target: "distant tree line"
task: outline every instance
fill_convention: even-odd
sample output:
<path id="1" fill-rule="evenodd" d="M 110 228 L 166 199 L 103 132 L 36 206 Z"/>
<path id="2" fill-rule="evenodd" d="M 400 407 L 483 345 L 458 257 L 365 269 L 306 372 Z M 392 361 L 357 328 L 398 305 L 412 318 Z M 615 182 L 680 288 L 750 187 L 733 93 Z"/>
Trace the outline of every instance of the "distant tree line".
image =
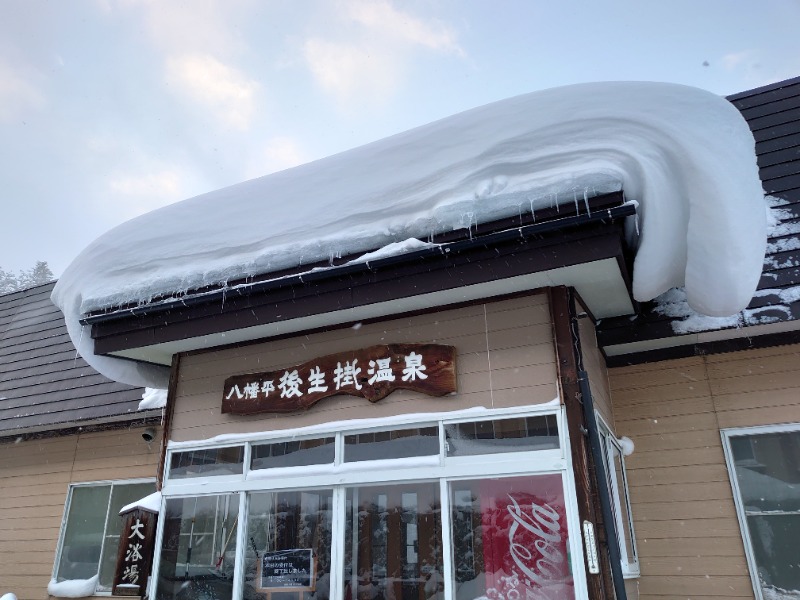
<path id="1" fill-rule="evenodd" d="M 46 261 L 37 261 L 33 268 L 21 270 L 16 274 L 10 271 L 6 271 L 0 266 L 0 294 L 4 294 L 49 282 L 55 279 L 55 278 Z"/>

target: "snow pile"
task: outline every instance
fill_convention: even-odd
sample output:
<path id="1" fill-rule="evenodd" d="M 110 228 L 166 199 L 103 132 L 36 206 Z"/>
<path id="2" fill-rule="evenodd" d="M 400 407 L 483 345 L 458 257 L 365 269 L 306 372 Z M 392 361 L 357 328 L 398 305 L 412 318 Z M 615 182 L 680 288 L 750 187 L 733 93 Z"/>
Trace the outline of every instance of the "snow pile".
<path id="1" fill-rule="evenodd" d="M 760 274 L 765 248 L 765 217 L 752 136 L 741 114 L 725 99 L 695 88 L 663 83 L 622 82 L 573 85 L 524 95 L 481 107 L 347 152 L 171 205 L 124 223 L 97 239 L 68 267 L 54 289 L 53 300 L 65 314 L 71 338 L 83 356 L 95 369 L 117 380 L 136 385 L 163 386 L 167 370 L 93 355 L 90 334 L 82 335 L 79 319 L 90 310 L 147 302 L 153 298 L 347 255 L 369 252 L 409 238 L 426 239 L 434 233 L 463 228 L 561 203 L 577 203 L 592 195 L 621 189 L 641 204 L 640 236 L 630 226 L 632 241 L 638 244 L 633 280 L 634 296 L 641 301 L 649 300 L 671 288 L 685 285 L 689 304 L 704 315 L 728 315 L 742 310 L 751 298 Z"/>
<path id="2" fill-rule="evenodd" d="M 617 441 L 621 447 L 623 456 L 628 456 L 632 455 L 635 449 L 634 443 L 631 439 L 626 436 L 617 439 Z"/>
<path id="3" fill-rule="evenodd" d="M 762 583 L 762 595 L 764 600 L 800 600 L 800 590 L 787 590 Z"/>
<path id="4" fill-rule="evenodd" d="M 161 493 L 157 491 L 139 500 L 124 506 L 120 509 L 119 514 L 122 514 L 136 508 L 140 508 L 157 514 L 160 512 L 161 502 Z"/>
<path id="5" fill-rule="evenodd" d="M 167 390 L 165 389 L 151 388 L 147 387 L 142 395 L 142 399 L 138 406 L 138 410 L 154 409 L 166 407 L 167 399 Z"/>
<path id="6" fill-rule="evenodd" d="M 65 580 L 61 581 L 51 580 L 47 587 L 48 594 L 52 596 L 70 598 L 80 598 L 94 595 L 97 586 L 98 578 L 98 574 L 88 580 Z"/>
<path id="7" fill-rule="evenodd" d="M 11 593 L 6 593 L 1 596 L 0 595 L 0 600 L 17 600 L 17 596 L 15 594 Z"/>

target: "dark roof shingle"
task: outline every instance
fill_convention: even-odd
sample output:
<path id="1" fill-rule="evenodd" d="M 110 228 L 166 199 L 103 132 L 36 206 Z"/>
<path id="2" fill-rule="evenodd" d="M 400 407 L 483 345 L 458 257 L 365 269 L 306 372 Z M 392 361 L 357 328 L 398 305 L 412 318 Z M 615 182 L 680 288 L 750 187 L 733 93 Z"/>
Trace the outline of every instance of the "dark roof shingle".
<path id="1" fill-rule="evenodd" d="M 54 282 L 0 296 L 0 438 L 29 432 L 54 430 L 128 416 L 132 419 L 143 417 L 137 410 L 142 394 L 142 389 L 111 381 L 94 370 L 79 356 L 68 335 L 62 314 L 50 300 Z"/>

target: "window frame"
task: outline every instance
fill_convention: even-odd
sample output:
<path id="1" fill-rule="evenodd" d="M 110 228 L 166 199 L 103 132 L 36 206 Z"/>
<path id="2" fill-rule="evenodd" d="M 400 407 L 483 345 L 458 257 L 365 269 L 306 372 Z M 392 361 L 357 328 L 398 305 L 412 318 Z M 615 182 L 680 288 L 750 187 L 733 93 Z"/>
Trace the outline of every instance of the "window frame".
<path id="1" fill-rule="evenodd" d="M 108 531 L 111 503 L 114 486 L 145 484 L 152 484 L 155 491 L 156 479 L 152 478 L 139 478 L 120 480 L 102 480 L 83 482 L 69 482 L 58 538 L 54 563 L 51 574 L 51 580 L 57 579 L 64 546 L 64 538 L 69 520 L 69 515 L 75 489 L 93 487 L 109 487 L 109 495 L 105 512 L 101 548 L 97 566 L 98 584 L 92 596 L 112 596 L 112 589 L 100 589 L 99 575 L 102 564 Z"/>
<path id="2" fill-rule="evenodd" d="M 752 542 L 747 521 L 747 515 L 743 504 L 741 491 L 735 469 L 735 463 L 730 438 L 755 436 L 763 434 L 800 432 L 800 423 L 777 424 L 747 427 L 725 428 L 720 431 L 727 470 L 732 490 L 733 498 L 740 530 L 753 591 L 756 600 L 764 600 L 763 592 L 758 574 L 758 567 L 753 550 Z"/>
<path id="3" fill-rule="evenodd" d="M 333 492 L 333 511 L 331 561 L 331 598 L 336 597 L 343 576 L 344 548 L 345 497 L 347 488 L 388 483 L 434 482 L 439 485 L 441 515 L 450 515 L 449 485 L 455 480 L 557 474 L 561 477 L 565 501 L 569 552 L 572 557 L 572 572 L 576 598 L 584 597 L 587 591 L 584 568 L 584 542 L 578 511 L 573 468 L 563 403 L 550 403 L 501 409 L 487 409 L 404 415 L 382 420 L 336 422 L 311 428 L 264 431 L 259 433 L 237 435 L 237 442 L 214 443 L 214 439 L 168 444 L 166 465 L 171 459 L 171 453 L 220 446 L 244 444 L 244 471 L 241 475 L 165 480 L 162 490 L 162 503 L 173 497 L 201 496 L 231 493 L 239 493 L 240 515 L 248 515 L 250 496 L 252 492 L 330 488 Z M 444 428 L 446 424 L 546 415 L 555 415 L 558 429 L 559 448 L 552 449 L 452 457 L 446 457 Z M 344 435 L 427 426 L 439 426 L 439 454 L 424 457 L 411 466 L 402 464 L 409 459 L 387 459 L 343 463 Z M 249 477 L 251 446 L 268 441 L 335 436 L 335 462 L 326 469 L 317 469 L 318 464 L 309 467 L 275 468 L 275 477 Z M 246 528 L 240 526 L 237 537 L 236 562 L 233 583 L 233 597 L 241 597 L 244 582 L 243 547 Z M 444 568 L 446 573 L 452 573 L 450 517 L 441 521 Z M 158 577 L 163 530 L 163 522 L 159 520 L 154 559 L 154 572 L 148 592 L 152 597 Z M 445 587 L 445 600 L 454 600 L 453 584 L 449 582 Z"/>
<path id="4" fill-rule="evenodd" d="M 633 518 L 631 507 L 627 472 L 622 447 L 617 438 L 600 413 L 596 412 L 595 414 L 601 439 L 601 446 L 609 487 L 609 493 L 611 497 L 620 555 L 620 561 L 624 579 L 633 579 L 641 577 Z M 619 457 L 623 482 L 618 481 L 614 459 L 609 450 L 609 445 L 615 449 Z M 622 535 L 630 535 L 630 543 L 633 557 L 629 556 L 626 541 Z M 623 512 L 621 508 L 623 502 L 625 503 L 627 519 L 623 519 Z"/>

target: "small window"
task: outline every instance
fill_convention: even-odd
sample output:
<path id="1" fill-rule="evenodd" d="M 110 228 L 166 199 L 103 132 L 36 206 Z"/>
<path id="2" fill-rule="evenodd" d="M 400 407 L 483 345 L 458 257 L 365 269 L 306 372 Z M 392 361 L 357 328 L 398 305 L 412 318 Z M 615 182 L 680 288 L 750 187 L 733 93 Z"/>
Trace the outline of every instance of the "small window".
<path id="1" fill-rule="evenodd" d="M 800 593 L 800 569 L 797 562 L 798 550 L 797 540 L 800 536 L 800 425 L 723 432 L 727 443 L 726 452 L 749 565 L 757 598 L 797 597 Z"/>
<path id="2" fill-rule="evenodd" d="M 627 475 L 625 470 L 624 457 L 621 444 L 608 428 L 602 420 L 598 417 L 599 430 L 601 439 L 601 446 L 604 454 L 607 483 L 610 495 L 616 530 L 620 548 L 621 566 L 624 577 L 630 578 L 639 576 L 639 568 L 628 491 Z"/>
<path id="3" fill-rule="evenodd" d="M 371 432 L 345 436 L 345 445 L 344 462 L 352 462 L 382 459 L 392 459 L 436 455 L 440 452 L 438 432 L 438 426 Z"/>
<path id="4" fill-rule="evenodd" d="M 251 470 L 285 467 L 295 467 L 326 464 L 332 464 L 334 460 L 335 448 L 335 437 L 328 437 L 300 440 L 296 440 L 254 445 L 251 454 Z"/>
<path id="5" fill-rule="evenodd" d="M 169 479 L 177 479 L 204 476 L 235 475 L 243 473 L 244 447 L 240 446 L 181 452 L 173 452 L 171 460 L 169 474 Z"/>
<path id="6" fill-rule="evenodd" d="M 555 449 L 559 448 L 558 428 L 555 414 L 527 417 L 449 424 L 445 425 L 447 457 Z"/>
<path id="7" fill-rule="evenodd" d="M 123 522 L 119 514 L 121 508 L 154 492 L 155 483 L 119 483 L 75 485 L 70 488 L 67 501 L 67 512 L 61 535 L 60 551 L 54 577 L 58 581 L 81 579 L 89 579 L 99 574 L 97 591 L 110 591 L 112 586 L 120 534 Z"/>

